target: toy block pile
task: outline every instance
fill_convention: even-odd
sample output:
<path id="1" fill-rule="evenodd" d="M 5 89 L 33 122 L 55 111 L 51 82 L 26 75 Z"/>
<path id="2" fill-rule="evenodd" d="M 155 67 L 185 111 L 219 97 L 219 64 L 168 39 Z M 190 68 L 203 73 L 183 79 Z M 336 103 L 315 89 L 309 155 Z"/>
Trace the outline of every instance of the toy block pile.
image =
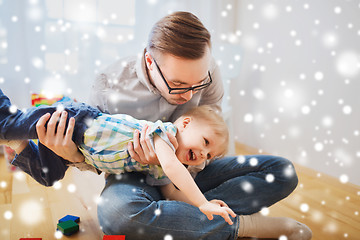
<path id="1" fill-rule="evenodd" d="M 64 235 L 69 236 L 79 231 L 79 227 L 78 223 L 80 222 L 80 217 L 75 216 L 71 215 L 66 215 L 66 216 L 60 219 L 59 220 L 57 226 L 57 230 L 61 231 Z"/>
<path id="2" fill-rule="evenodd" d="M 71 215 L 66 215 L 66 216 L 58 220 L 57 229 L 57 230 L 62 232 L 63 235 L 68 236 L 72 235 L 78 232 L 79 231 L 79 227 L 80 217 L 75 216 Z M 104 235 L 102 240 L 125 240 L 125 235 Z M 42 238 L 21 238 L 18 240 L 42 240 Z"/>

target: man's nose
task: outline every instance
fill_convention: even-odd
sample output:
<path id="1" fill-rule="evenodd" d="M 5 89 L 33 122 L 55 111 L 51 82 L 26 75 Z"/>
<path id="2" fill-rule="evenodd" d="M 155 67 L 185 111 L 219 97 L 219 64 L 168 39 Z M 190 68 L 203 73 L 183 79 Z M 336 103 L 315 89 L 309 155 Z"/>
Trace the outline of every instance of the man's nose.
<path id="1" fill-rule="evenodd" d="M 193 91 L 191 90 L 187 92 L 182 94 L 181 95 L 182 98 L 188 101 L 192 98 L 193 94 Z"/>

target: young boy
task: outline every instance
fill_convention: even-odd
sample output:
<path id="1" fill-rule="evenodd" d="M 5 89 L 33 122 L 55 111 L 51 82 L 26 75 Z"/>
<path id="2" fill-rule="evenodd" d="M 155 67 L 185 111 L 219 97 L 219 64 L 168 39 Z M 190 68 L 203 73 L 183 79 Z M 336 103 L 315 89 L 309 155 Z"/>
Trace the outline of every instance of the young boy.
<path id="1" fill-rule="evenodd" d="M 85 157 L 85 162 L 104 172 L 119 174 L 125 172 L 136 171 L 147 172 L 147 184 L 160 186 L 164 196 L 169 199 L 184 201 L 197 207 L 212 221 L 213 215 L 221 215 L 231 225 L 232 221 L 229 216 L 236 217 L 235 213 L 221 200 L 207 200 L 196 185 L 190 174 L 184 165 L 198 165 L 203 162 L 225 154 L 228 143 L 228 131 L 222 118 L 218 115 L 208 106 L 198 107 L 184 114 L 173 123 L 157 121 L 153 123 L 145 120 L 138 120 L 128 115 L 122 114 L 111 115 L 102 113 L 97 109 L 83 103 L 71 102 L 66 102 L 48 106 L 41 106 L 29 109 L 23 112 L 13 107 L 8 97 L 0 90 L 0 139 L 14 140 L 23 139 L 37 139 L 36 126 L 38 119 L 46 113 L 52 113 L 58 110 L 65 110 L 70 117 L 70 123 L 76 121 L 73 136 L 73 140 Z M 134 131 L 139 130 L 148 125 L 150 126 L 147 137 L 151 142 L 159 160 L 159 165 L 142 165 L 131 158 L 127 149 L 128 142 L 132 140 Z M 175 135 L 179 145 L 177 149 L 171 144 L 166 132 Z"/>

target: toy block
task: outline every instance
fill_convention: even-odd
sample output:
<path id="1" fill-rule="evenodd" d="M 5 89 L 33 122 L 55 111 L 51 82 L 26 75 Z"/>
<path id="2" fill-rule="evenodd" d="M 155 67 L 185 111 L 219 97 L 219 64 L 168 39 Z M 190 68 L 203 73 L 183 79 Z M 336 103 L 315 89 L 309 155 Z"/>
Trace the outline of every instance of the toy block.
<path id="1" fill-rule="evenodd" d="M 103 238 L 103 240 L 125 240 L 125 235 L 104 235 Z"/>
<path id="2" fill-rule="evenodd" d="M 42 238 L 21 238 L 18 240 L 42 240 Z"/>
<path id="3" fill-rule="evenodd" d="M 64 235 L 69 236 L 79 231 L 79 225 L 75 222 L 72 220 L 67 220 L 69 221 L 62 222 L 57 224 L 57 229 L 61 231 Z"/>
<path id="4" fill-rule="evenodd" d="M 71 215 L 66 215 L 66 216 L 58 220 L 58 224 L 59 223 L 67 221 L 72 220 L 77 223 L 81 222 L 80 221 L 80 217 Z"/>

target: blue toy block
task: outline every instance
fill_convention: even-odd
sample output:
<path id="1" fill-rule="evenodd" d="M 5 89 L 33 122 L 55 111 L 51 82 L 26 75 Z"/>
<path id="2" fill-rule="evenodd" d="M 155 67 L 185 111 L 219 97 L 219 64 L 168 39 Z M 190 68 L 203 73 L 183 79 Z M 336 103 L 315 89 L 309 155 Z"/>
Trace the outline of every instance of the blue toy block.
<path id="1" fill-rule="evenodd" d="M 66 215 L 66 216 L 60 219 L 59 219 L 58 223 L 59 223 L 71 220 L 77 223 L 81 222 L 80 221 L 80 217 L 71 215 Z"/>

